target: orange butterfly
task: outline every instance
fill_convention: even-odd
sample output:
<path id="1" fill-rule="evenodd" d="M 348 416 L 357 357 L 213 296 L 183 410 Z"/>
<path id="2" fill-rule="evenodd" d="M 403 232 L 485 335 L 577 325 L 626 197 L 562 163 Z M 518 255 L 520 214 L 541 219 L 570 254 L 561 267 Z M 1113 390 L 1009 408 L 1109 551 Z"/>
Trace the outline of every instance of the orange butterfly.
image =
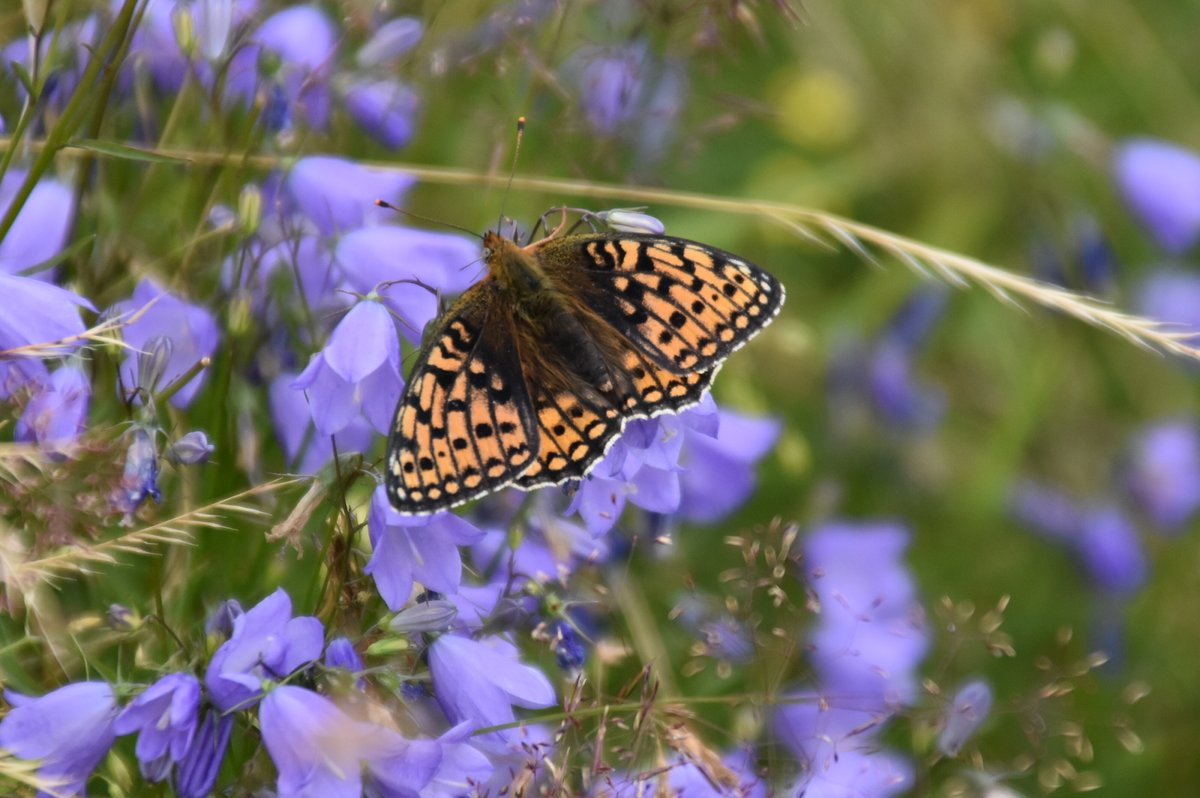
<path id="1" fill-rule="evenodd" d="M 393 507 L 402 514 L 422 514 L 450 508 L 509 485 L 525 490 L 579 479 L 598 463 L 629 420 L 681 410 L 698 402 L 725 358 L 761 330 L 781 309 L 785 292 L 778 280 L 752 263 L 722 250 L 679 238 L 618 232 L 546 237 L 524 247 L 491 231 L 484 238 L 487 275 L 461 295 L 437 321 L 426 338 L 398 406 L 386 457 L 386 488 Z"/>

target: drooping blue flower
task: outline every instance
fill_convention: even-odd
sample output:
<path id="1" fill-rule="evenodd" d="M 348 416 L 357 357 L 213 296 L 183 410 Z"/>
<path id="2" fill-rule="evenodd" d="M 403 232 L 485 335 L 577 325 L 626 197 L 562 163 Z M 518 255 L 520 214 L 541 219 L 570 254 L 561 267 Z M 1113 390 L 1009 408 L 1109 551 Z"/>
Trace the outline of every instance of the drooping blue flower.
<path id="1" fill-rule="evenodd" d="M 693 427 L 688 428 L 680 462 L 685 470 L 680 474 L 681 486 L 680 516 L 688 520 L 703 523 L 717 522 L 742 505 L 752 495 L 755 485 L 754 465 L 774 447 L 782 430 L 780 421 L 773 418 L 755 418 L 722 409 L 716 415 L 717 428 L 712 435 Z"/>
<path id="2" fill-rule="evenodd" d="M 245 612 L 238 599 L 232 598 L 221 601 L 205 621 L 205 633 L 209 635 L 220 635 L 226 638 L 232 636 L 236 619 L 243 615 Z"/>
<path id="3" fill-rule="evenodd" d="M 355 415 L 348 425 L 331 437 L 319 434 L 314 428 L 310 406 L 304 394 L 292 387 L 299 375 L 285 372 L 274 379 L 267 390 L 273 426 L 291 470 L 303 474 L 314 474 L 333 457 L 335 444 L 338 454 L 367 451 L 378 434 L 361 414 Z"/>
<path id="4" fill-rule="evenodd" d="M 426 787 L 421 790 L 420 798 L 458 798 L 476 791 L 476 786 L 485 783 L 493 772 L 493 766 L 488 757 L 467 742 L 474 727 L 471 723 L 462 723 L 450 729 L 438 739 L 442 755 L 441 763 Z"/>
<path id="5" fill-rule="evenodd" d="M 408 741 L 392 729 L 355 720 L 327 698 L 309 690 L 285 684 L 272 690 L 263 699 L 258 715 L 264 742 L 278 771 L 278 798 L 360 798 L 365 786 L 368 794 L 382 798 L 416 798 L 435 775 L 442 762 L 442 747 L 435 741 Z"/>
<path id="6" fill-rule="evenodd" d="M 576 62 L 578 94 L 583 105 L 585 117 L 597 134 L 611 137 L 636 114 L 643 95 L 643 84 L 648 66 L 648 57 L 644 43 L 617 48 L 588 48 L 579 52 L 575 58 Z"/>
<path id="7" fill-rule="evenodd" d="M 178 798 L 206 798 L 213 790 L 231 735 L 234 719 L 234 714 L 225 714 L 216 709 L 208 709 L 203 716 L 189 747 L 175 769 L 173 784 Z"/>
<path id="8" fill-rule="evenodd" d="M 169 446 L 166 455 L 167 459 L 176 464 L 189 465 L 194 465 L 206 462 L 215 450 L 215 445 L 209 442 L 206 433 L 198 430 L 187 433 Z"/>
<path id="9" fill-rule="evenodd" d="M 1128 490 L 1142 511 L 1163 531 L 1179 532 L 1200 507 L 1200 433 L 1195 422 L 1189 419 L 1180 419 L 1152 424 L 1141 430 L 1133 442 L 1127 473 Z"/>
<path id="10" fill-rule="evenodd" d="M 397 17 L 379 26 L 355 55 L 355 61 L 359 68 L 366 70 L 381 68 L 386 69 L 391 62 L 409 52 L 420 40 L 424 31 L 423 23 L 416 17 Z"/>
<path id="11" fill-rule="evenodd" d="M 826 523 L 811 532 L 804 546 L 805 573 L 821 610 L 811 638 L 811 657 L 819 684 L 798 694 L 775 715 L 775 731 L 798 759 L 805 772 L 795 789 L 800 793 L 839 796 L 891 796 L 912 786 L 913 765 L 900 756 L 881 750 L 875 738 L 892 714 L 918 696 L 917 667 L 929 645 L 913 581 L 902 560 L 909 534 L 898 523 Z"/>
<path id="12" fill-rule="evenodd" d="M 147 427 L 138 425 L 131 428 L 128 434 L 129 441 L 120 483 L 111 496 L 110 502 L 115 510 L 125 514 L 126 522 L 130 522 L 135 511 L 148 498 L 153 498 L 157 502 L 162 499 L 157 482 L 159 472 L 157 448 L 155 444 L 155 432 Z"/>
<path id="13" fill-rule="evenodd" d="M 348 638 L 342 636 L 330 641 L 325 650 L 324 659 L 325 666 L 331 668 L 340 668 L 356 673 L 361 672 L 364 666 L 353 645 Z"/>
<path id="14" fill-rule="evenodd" d="M 483 536 L 483 532 L 458 515 L 448 512 L 419 516 L 402 516 L 391 507 L 384 486 L 379 485 L 372 495 L 368 524 L 373 550 L 372 557 L 363 571 L 373 576 L 381 596 L 391 610 L 396 611 L 408 603 L 415 580 L 431 590 L 446 594 L 456 593 L 463 573 L 459 546 L 475 543 Z"/>
<path id="15" fill-rule="evenodd" d="M 43 177 L 33 188 L 10 229 L 0 242 L 0 273 L 17 274 L 51 259 L 66 247 L 71 221 L 74 217 L 75 195 L 66 185 L 51 177 Z M 0 217 L 6 214 L 28 173 L 20 169 L 10 169 L 0 181 Z M 34 275 L 40 279 L 51 279 L 54 271 L 44 271 Z M 10 298 L 5 293 L 6 305 Z"/>
<path id="16" fill-rule="evenodd" d="M 1117 184 L 1132 212 L 1151 234 L 1160 247 L 1172 254 L 1181 254 L 1195 244 L 1200 235 L 1200 155 L 1177 145 L 1151 138 L 1135 138 L 1126 141 L 1115 150 L 1114 169 Z"/>
<path id="17" fill-rule="evenodd" d="M 962 747 L 986 719 L 992 706 L 992 692 L 988 683 L 980 679 L 975 679 L 961 685 L 945 708 L 942 720 L 943 726 L 938 739 L 938 749 L 947 756 L 957 756 Z"/>
<path id="18" fill-rule="evenodd" d="M 114 730 L 118 736 L 138 732 L 136 751 L 142 776 L 151 782 L 158 782 L 167 777 L 173 765 L 182 761 L 193 743 L 198 726 L 201 690 L 199 681 L 191 673 L 173 673 L 163 677 L 145 690 L 124 708 L 114 721 Z"/>
<path id="19" fill-rule="evenodd" d="M 332 332 L 327 347 L 312 357 L 306 369 L 294 380 L 293 387 L 306 393 L 317 433 L 325 437 L 341 432 L 361 412 L 370 424 L 383 435 L 390 431 L 393 414 L 403 388 L 403 380 L 400 374 L 400 348 L 395 325 L 387 309 L 379 302 L 368 299 L 356 304 Z"/>
<path id="20" fill-rule="evenodd" d="M 1165 269 L 1154 271 L 1141 287 L 1137 305 L 1141 314 L 1166 323 L 1170 332 L 1191 333 L 1200 337 L 1200 275 L 1182 271 Z"/>
<path id="21" fill-rule="evenodd" d="M 277 91 L 281 94 L 290 115 L 303 118 L 309 127 L 324 130 L 330 113 L 329 80 L 336 53 L 338 31 L 326 13 L 315 5 L 301 4 L 285 8 L 268 17 L 248 38 L 248 43 L 236 51 L 230 61 L 227 78 L 227 95 L 249 103 Z"/>
<path id="22" fill-rule="evenodd" d="M 372 204 L 377 197 L 398 206 L 415 181 L 412 176 L 396 170 L 373 169 L 351 160 L 337 157 L 320 155 L 299 159 L 287 174 L 286 185 L 289 199 L 322 235 L 329 236 L 354 230 L 367 223 L 382 219 L 384 211 Z M 401 262 L 393 254 L 391 263 L 393 274 Z"/>
<path id="23" fill-rule="evenodd" d="M 164 289 L 150 278 L 142 278 L 131 298 L 115 306 L 113 313 L 134 314 L 144 309 L 141 315 L 123 327 L 122 332 L 126 342 L 134 351 L 127 355 L 120 372 L 123 386 L 128 390 L 139 384 L 139 363 L 138 352 L 144 350 L 152 339 L 162 336 L 171 340 L 171 351 L 159 388 L 166 388 L 202 359 L 213 355 L 219 341 L 219 331 L 212 313 L 204 307 L 180 299 Z M 203 369 L 172 396 L 171 403 L 183 409 L 189 405 L 205 381 L 207 370 Z"/>
<path id="24" fill-rule="evenodd" d="M 1148 566 L 1145 553 L 1136 529 L 1122 511 L 1111 504 L 1090 508 L 1084 512 L 1074 545 L 1084 571 L 1093 585 L 1101 590 L 1117 595 L 1129 595 L 1139 589 L 1147 578 Z"/>
<path id="25" fill-rule="evenodd" d="M 292 617 L 291 599 L 285 591 L 280 588 L 234 620 L 233 634 L 214 654 L 208 666 L 204 682 L 215 705 L 222 710 L 242 709 L 258 700 L 265 680 L 281 680 L 299 668 L 319 659 L 323 645 L 323 629 L 319 620 L 311 616 Z"/>
<path id="26" fill-rule="evenodd" d="M 358 79 L 349 83 L 344 90 L 344 102 L 351 117 L 371 136 L 386 147 L 398 149 L 406 145 L 413 134 L 420 105 L 420 98 L 416 91 L 405 83 L 392 79 Z"/>
<path id="27" fill-rule="evenodd" d="M 520 662 L 516 648 L 505 640 L 495 637 L 479 641 L 453 634 L 444 634 L 433 640 L 428 649 L 429 667 L 436 699 L 451 723 L 470 722 L 480 727 L 512 723 L 515 719 L 513 705 L 529 708 L 543 708 L 555 704 L 554 687 L 538 669 Z M 487 735 L 500 743 L 509 738 L 513 729 Z"/>
<path id="28" fill-rule="evenodd" d="M 478 276 L 480 267 L 468 268 L 480 262 L 479 242 L 458 235 L 387 225 L 362 227 L 339 238 L 336 249 L 336 260 L 343 270 L 350 288 L 365 295 L 376 291 L 383 301 L 401 320 L 400 331 L 410 342 L 419 342 L 425 326 L 438 315 L 438 297 L 433 293 L 456 294 L 466 289 Z"/>
<path id="29" fill-rule="evenodd" d="M 820 604 L 820 619 L 811 636 L 812 660 L 824 692 L 838 696 L 841 705 L 884 714 L 915 700 L 919 690 L 917 668 L 929 645 L 921 608 L 916 599 L 915 584 L 901 557 L 908 544 L 909 534 L 900 524 L 877 522 L 873 523 L 827 523 L 812 531 L 805 542 L 805 566 L 812 589 Z"/>
<path id="30" fill-rule="evenodd" d="M 309 690 L 284 684 L 268 692 L 261 704 L 259 718 L 264 743 L 278 771 L 278 798 L 298 798 L 302 796 L 327 796 L 331 798 L 360 798 L 362 791 L 362 762 L 378 756 L 383 747 L 379 729 L 349 717 L 327 698 Z"/>
<path id="31" fill-rule="evenodd" d="M 589 532 L 597 536 L 609 530 L 619 518 L 627 501 L 651 513 L 667 514 L 679 512 L 685 517 L 707 520 L 719 517 L 721 509 L 730 510 L 744 499 L 752 481 L 749 473 L 733 475 L 734 469 L 724 471 L 722 462 L 739 456 L 736 446 L 712 445 L 712 441 L 719 433 L 720 418 L 715 403 L 706 395 L 700 403 L 679 413 L 631 421 L 600 462 L 580 484 L 568 512 L 578 512 Z M 714 470 L 742 478 L 730 484 L 731 492 L 726 496 L 709 501 L 697 496 L 696 491 L 706 489 L 699 480 L 714 476 Z M 697 503 L 688 507 L 682 506 L 685 489 Z M 697 474 L 690 474 L 685 461 L 697 466 Z M 755 449 L 755 441 L 749 441 L 748 451 Z"/>
<path id="32" fill-rule="evenodd" d="M 551 648 L 555 655 L 556 663 L 560 669 L 569 674 L 576 674 L 583 666 L 586 661 L 587 653 L 585 642 L 572 625 L 566 621 L 558 620 L 551 625 L 550 636 Z"/>
<path id="33" fill-rule="evenodd" d="M 47 385 L 39 390 L 26 406 L 14 429 L 14 439 L 18 441 L 37 442 L 46 453 L 59 457 L 68 457 L 73 450 L 76 439 L 85 426 L 90 396 L 90 386 L 87 375 L 76 364 L 68 363 L 54 371 Z"/>
<path id="34" fill-rule="evenodd" d="M 1100 590 L 1116 595 L 1128 595 L 1144 584 L 1148 569 L 1145 553 L 1134 526 L 1119 508 L 1110 504 L 1081 505 L 1058 490 L 1030 481 L 1022 481 L 1015 486 L 1010 499 L 1011 511 L 1017 520 L 1032 530 L 1063 545 L 1075 556 L 1088 580 Z"/>
<path id="35" fill-rule="evenodd" d="M 0 351 L 17 349 L 35 344 L 53 343 L 80 336 L 86 329 L 80 317 L 80 307 L 95 310 L 89 301 L 69 291 L 38 279 L 0 273 L 0 295 L 6 299 L 0 303 Z M 41 358 L 14 353 L 12 359 L 0 359 L 0 399 L 6 398 L 15 390 L 31 382 L 48 383 L 49 374 Z M 80 344 L 73 342 L 57 350 L 59 354 L 71 351 Z M 42 350 L 42 355 L 52 355 L 56 352 Z"/>
<path id="36" fill-rule="evenodd" d="M 111 686 L 101 682 L 82 682 L 67 685 L 37 698 L 6 691 L 4 695 L 13 708 L 0 722 L 0 746 L 19 758 L 39 761 L 38 776 L 57 785 L 53 791 L 39 790 L 39 798 L 79 795 L 84 793 L 89 776 L 109 751 L 115 738 L 113 723 L 118 711 Z"/>

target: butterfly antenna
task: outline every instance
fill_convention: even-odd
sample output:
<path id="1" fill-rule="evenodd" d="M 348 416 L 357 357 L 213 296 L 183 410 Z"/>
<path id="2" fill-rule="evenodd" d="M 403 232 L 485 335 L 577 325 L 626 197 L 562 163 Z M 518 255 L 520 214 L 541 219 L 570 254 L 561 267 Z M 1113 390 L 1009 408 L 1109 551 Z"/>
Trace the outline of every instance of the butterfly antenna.
<path id="1" fill-rule="evenodd" d="M 502 198 L 500 213 L 497 224 L 497 231 L 501 230 L 504 218 L 504 211 L 514 178 L 519 156 L 520 149 L 525 129 L 526 120 L 524 116 L 519 116 L 517 122 L 517 133 L 510 173 L 507 181 L 504 194 Z"/>
<path id="2" fill-rule="evenodd" d="M 410 218 L 422 221 L 428 223 L 448 227 L 468 234 L 473 237 L 482 239 L 481 235 L 474 231 L 464 227 L 448 222 L 428 217 L 403 209 L 399 208 L 384 200 L 377 199 L 373 201 L 376 206 L 394 211 Z"/>

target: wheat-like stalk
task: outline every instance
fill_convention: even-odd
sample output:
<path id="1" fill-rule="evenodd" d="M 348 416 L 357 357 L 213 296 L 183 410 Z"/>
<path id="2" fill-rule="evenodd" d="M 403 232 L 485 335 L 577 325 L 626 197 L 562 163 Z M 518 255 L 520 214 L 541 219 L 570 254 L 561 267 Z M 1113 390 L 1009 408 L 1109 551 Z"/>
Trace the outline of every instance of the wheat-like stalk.
<path id="1" fill-rule="evenodd" d="M 981 261 L 832 214 L 788 203 L 716 197 L 710 195 L 585 181 L 535 177 L 509 177 L 503 174 L 423 165 L 363 161 L 371 168 L 408 174 L 424 181 L 449 185 L 510 185 L 513 189 L 585 196 L 641 204 L 662 204 L 768 218 L 783 224 L 801 237 L 825 245 L 835 241 L 868 261 L 876 262 L 875 252 L 890 255 L 925 278 L 937 277 L 959 286 L 979 286 L 1011 305 L 1018 298 L 1061 312 L 1085 323 L 1119 335 L 1144 348 L 1200 360 L 1196 334 L 1145 317 L 1123 312 L 1100 300 L 992 266 Z M 222 165 L 232 158 L 228 153 L 160 148 L 153 153 L 202 165 Z M 237 155 L 239 165 L 266 170 L 280 168 L 284 161 L 279 156 Z M 87 152 L 87 157 L 112 157 L 101 153 Z M 41 142 L 27 143 L 36 150 Z"/>
<path id="2" fill-rule="evenodd" d="M 50 358 L 68 354 L 80 343 L 85 341 L 95 344 L 109 344 L 121 347 L 131 348 L 119 337 L 115 335 L 119 330 L 137 320 L 159 300 L 157 296 L 140 308 L 107 318 L 82 333 L 47 342 L 38 342 L 8 349 L 0 349 L 0 360 L 19 358 Z"/>
<path id="3" fill-rule="evenodd" d="M 95 544 L 75 544 L 45 557 L 18 563 L 6 562 L 7 581 L 23 587 L 35 581 L 49 581 L 73 573 L 85 573 L 95 566 L 115 564 L 121 554 L 150 555 L 158 545 L 191 545 L 193 536 L 200 529 L 232 529 L 223 520 L 224 516 L 233 515 L 261 519 L 269 517 L 269 513 L 243 502 L 254 497 L 289 487 L 304 481 L 296 478 L 279 478 L 201 507 L 190 510 L 172 518 Z"/>

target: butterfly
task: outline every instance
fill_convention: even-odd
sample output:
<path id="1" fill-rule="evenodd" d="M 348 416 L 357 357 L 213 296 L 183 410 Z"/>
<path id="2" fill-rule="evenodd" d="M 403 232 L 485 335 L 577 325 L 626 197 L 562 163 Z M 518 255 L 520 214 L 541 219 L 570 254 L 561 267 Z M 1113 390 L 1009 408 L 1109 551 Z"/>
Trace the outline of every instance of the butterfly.
<path id="1" fill-rule="evenodd" d="M 695 241 L 658 235 L 612 232 L 560 235 L 556 232 L 525 246 L 491 231 L 483 239 L 487 275 L 465 291 L 430 327 L 399 402 L 388 445 L 385 480 L 390 503 L 401 514 L 424 514 L 450 508 L 508 486 L 528 490 L 582 479 L 599 462 L 629 421 L 681 410 L 699 402 L 725 359 L 761 330 L 780 311 L 785 293 L 778 279 L 743 258 Z"/>

